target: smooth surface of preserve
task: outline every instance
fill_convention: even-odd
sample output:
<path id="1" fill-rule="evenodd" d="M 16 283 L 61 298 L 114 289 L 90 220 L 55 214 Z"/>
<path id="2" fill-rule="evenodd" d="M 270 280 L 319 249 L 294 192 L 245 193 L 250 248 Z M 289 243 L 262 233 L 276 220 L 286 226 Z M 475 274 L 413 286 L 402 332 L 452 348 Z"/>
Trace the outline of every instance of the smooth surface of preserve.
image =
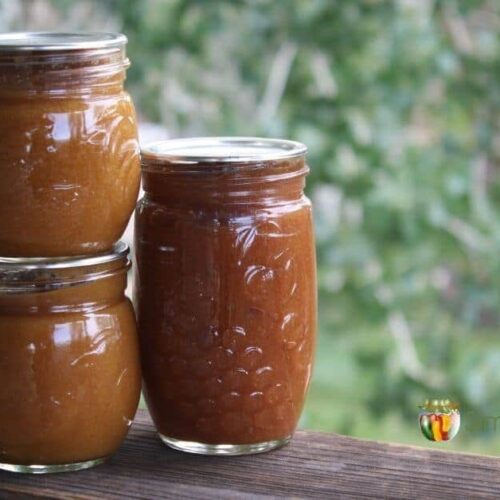
<path id="1" fill-rule="evenodd" d="M 129 95 L 123 88 L 127 61 L 124 51 L 125 37 L 116 34 L 115 46 L 107 47 L 108 39 L 94 41 L 93 49 L 67 35 L 59 35 L 60 47 L 54 47 L 49 40 L 35 34 L 25 37 L 33 42 L 40 42 L 29 50 L 22 48 L 23 39 L 11 41 L 7 33 L 0 38 L 0 256 L 57 256 L 86 254 L 109 250 L 122 234 L 135 205 L 139 186 L 139 151 L 135 111 Z"/>
<path id="2" fill-rule="evenodd" d="M 127 433 L 137 408 L 140 390 L 139 358 L 134 313 L 130 302 L 124 295 L 126 280 L 126 265 L 119 261 L 97 265 L 92 268 L 70 268 L 50 270 L 36 269 L 24 271 L 14 281 L 7 277 L 5 264 L 0 261 L 0 468 L 18 465 L 55 466 L 105 458 L 114 453 Z"/>
<path id="3" fill-rule="evenodd" d="M 161 435 L 169 439 L 210 444 L 245 445 L 287 439 L 293 434 L 302 409 L 312 367 L 316 325 L 316 288 L 314 243 L 310 202 L 303 194 L 304 177 L 308 170 L 303 157 L 265 161 L 257 159 L 236 163 L 199 161 L 196 165 L 164 160 L 146 151 L 143 158 L 143 179 L 146 195 L 139 203 L 136 217 L 136 296 L 146 399 L 154 421 Z"/>

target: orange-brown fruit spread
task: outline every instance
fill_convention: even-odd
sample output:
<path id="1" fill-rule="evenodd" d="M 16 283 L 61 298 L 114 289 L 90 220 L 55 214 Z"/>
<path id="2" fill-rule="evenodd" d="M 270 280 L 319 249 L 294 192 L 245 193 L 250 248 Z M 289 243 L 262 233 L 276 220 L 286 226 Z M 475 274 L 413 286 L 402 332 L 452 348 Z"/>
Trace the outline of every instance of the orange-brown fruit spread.
<path id="1" fill-rule="evenodd" d="M 133 308 L 124 294 L 128 264 L 126 244 L 117 244 L 113 252 L 80 259 L 0 259 L 0 469 L 24 472 L 50 472 L 84 468 L 100 462 L 115 452 L 126 434 L 137 409 L 141 382 L 138 346 Z"/>
<path id="2" fill-rule="evenodd" d="M 125 55 L 126 37 L 116 34 L 7 33 L 0 36 L 0 256 L 61 256 L 87 254 L 111 249 L 123 232 L 136 202 L 139 187 L 140 165 L 135 112 L 130 97 L 123 87 L 128 60 Z"/>
<path id="3" fill-rule="evenodd" d="M 302 408 L 311 373 L 316 330 L 316 271 L 311 206 L 303 191 L 305 175 L 309 171 L 304 159 L 305 147 L 291 141 L 211 138 L 170 141 L 156 144 L 143 151 L 143 181 L 145 197 L 139 202 L 136 217 L 136 299 L 146 401 L 161 436 L 171 446 L 193 452 L 239 454 L 263 451 L 287 442 L 295 430 Z"/>

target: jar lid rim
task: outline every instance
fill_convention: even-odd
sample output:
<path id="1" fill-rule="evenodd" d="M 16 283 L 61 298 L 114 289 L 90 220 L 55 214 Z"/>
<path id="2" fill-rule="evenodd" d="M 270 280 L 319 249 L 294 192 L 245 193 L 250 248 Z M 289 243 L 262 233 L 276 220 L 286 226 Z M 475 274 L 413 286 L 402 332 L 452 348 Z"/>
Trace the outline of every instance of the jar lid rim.
<path id="1" fill-rule="evenodd" d="M 246 163 L 285 159 L 303 156 L 307 153 L 307 147 L 302 143 L 290 140 L 253 137 L 195 137 L 191 138 L 172 139 L 154 142 L 145 146 L 141 152 L 144 160 L 163 161 L 192 164 L 201 163 Z"/>
<path id="2" fill-rule="evenodd" d="M 127 38 L 124 34 L 112 32 L 55 32 L 47 31 L 45 32 L 16 32 L 0 33 L 0 52 L 4 52 L 31 51 L 35 52 L 58 51 L 114 48 L 123 47 L 127 42 Z"/>
<path id="3" fill-rule="evenodd" d="M 123 241 L 119 241 L 113 247 L 111 251 L 97 253 L 90 255 L 83 255 L 67 257 L 0 257 L 0 271 L 5 270 L 13 271 L 34 270 L 52 270 L 61 269 L 80 268 L 113 262 L 127 257 L 129 253 L 129 246 Z"/>

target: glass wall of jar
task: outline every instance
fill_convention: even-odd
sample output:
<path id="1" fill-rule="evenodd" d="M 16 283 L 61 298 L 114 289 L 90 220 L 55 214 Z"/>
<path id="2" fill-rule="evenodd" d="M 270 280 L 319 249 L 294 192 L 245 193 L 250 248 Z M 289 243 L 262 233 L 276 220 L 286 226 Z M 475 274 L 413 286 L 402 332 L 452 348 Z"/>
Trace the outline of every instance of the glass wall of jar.
<path id="1" fill-rule="evenodd" d="M 162 440 L 173 448 L 201 454 L 243 454 L 267 451 L 289 441 L 297 425 L 311 374 L 316 328 L 316 284 L 315 255 L 311 207 L 303 192 L 307 168 L 304 145 L 289 141 L 246 138 L 209 138 L 166 141 L 143 149 L 143 184 L 145 192 L 136 212 L 136 264 L 135 294 L 146 401 Z"/>
<path id="2" fill-rule="evenodd" d="M 0 258 L 0 469 L 18 472 L 40 473 L 82 469 L 98 464 L 114 453 L 124 438 L 137 410 L 141 383 L 138 346 L 134 313 L 131 303 L 124 295 L 129 264 L 126 244 L 118 243 L 111 252 L 84 258 L 24 258 Z"/>
<path id="3" fill-rule="evenodd" d="M 135 112 L 130 97 L 123 87 L 128 60 L 125 54 L 126 36 L 118 34 L 8 33 L 0 36 L 0 256 L 62 256 L 86 254 L 110 250 L 123 232 L 136 203 L 140 177 L 140 163 Z"/>

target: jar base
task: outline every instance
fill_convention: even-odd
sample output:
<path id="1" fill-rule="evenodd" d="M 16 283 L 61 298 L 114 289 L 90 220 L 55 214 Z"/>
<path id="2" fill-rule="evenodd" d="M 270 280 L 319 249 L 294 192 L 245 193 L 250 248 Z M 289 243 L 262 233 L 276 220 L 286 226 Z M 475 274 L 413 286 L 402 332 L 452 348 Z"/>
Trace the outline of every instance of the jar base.
<path id="1" fill-rule="evenodd" d="M 49 464 L 45 465 L 39 464 L 28 465 L 20 464 L 16 464 L 0 463 L 0 470 L 18 473 L 35 474 L 41 474 L 56 473 L 76 471 L 90 468 L 103 463 L 108 458 L 105 457 L 86 461 L 66 464 Z"/>
<path id="2" fill-rule="evenodd" d="M 285 445 L 290 442 L 291 436 L 282 439 L 250 444 L 210 444 L 191 441 L 180 440 L 159 434 L 159 436 L 163 443 L 176 450 L 201 455 L 213 455 L 234 456 L 255 454 L 267 452 Z"/>

